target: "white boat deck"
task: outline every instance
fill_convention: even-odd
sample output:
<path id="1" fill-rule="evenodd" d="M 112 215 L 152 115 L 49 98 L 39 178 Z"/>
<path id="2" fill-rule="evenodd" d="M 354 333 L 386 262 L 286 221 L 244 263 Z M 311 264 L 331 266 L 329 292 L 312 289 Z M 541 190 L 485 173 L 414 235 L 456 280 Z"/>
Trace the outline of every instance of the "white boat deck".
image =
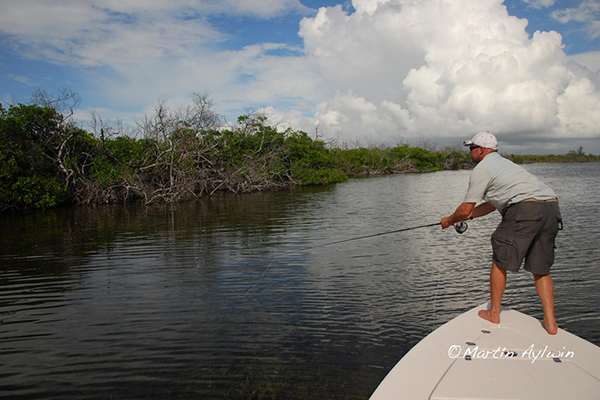
<path id="1" fill-rule="evenodd" d="M 497 325 L 481 319 L 477 314 L 478 310 L 488 308 L 486 303 L 461 315 L 437 329 L 412 348 L 391 371 L 372 395 L 371 400 L 408 399 L 412 400 L 505 399 L 595 399 L 600 399 L 600 348 L 562 329 L 555 335 L 549 335 L 538 320 L 514 310 L 503 308 L 501 315 L 501 323 Z"/>

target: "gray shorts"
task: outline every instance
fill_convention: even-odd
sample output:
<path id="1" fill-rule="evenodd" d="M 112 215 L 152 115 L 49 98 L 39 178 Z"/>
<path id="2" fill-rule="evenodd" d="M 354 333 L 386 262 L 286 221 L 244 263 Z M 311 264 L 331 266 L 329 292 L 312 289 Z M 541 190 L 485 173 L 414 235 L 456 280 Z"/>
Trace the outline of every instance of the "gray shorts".
<path id="1" fill-rule="evenodd" d="M 555 239 L 558 232 L 558 227 L 561 220 L 558 202 L 550 202 L 526 201 L 508 207 L 505 211 L 501 222 L 492 236 L 493 259 L 498 266 L 508 271 L 517 272 L 525 259 L 524 269 L 539 275 L 548 275 L 554 260 Z"/>

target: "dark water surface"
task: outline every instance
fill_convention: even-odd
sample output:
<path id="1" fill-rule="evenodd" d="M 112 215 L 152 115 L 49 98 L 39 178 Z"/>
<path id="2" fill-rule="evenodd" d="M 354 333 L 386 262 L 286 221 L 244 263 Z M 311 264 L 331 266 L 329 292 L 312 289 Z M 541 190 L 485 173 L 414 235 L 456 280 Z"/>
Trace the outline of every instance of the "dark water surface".
<path id="1" fill-rule="evenodd" d="M 497 213 L 471 223 L 465 235 L 433 227 L 326 246 L 321 245 L 343 239 L 437 222 L 461 202 L 468 180 L 469 170 L 355 180 L 326 188 L 237 196 L 221 196 L 200 202 L 164 206 L 79 208 L 0 216 L 0 397 L 18 399 L 243 399 L 258 398 L 301 399 L 367 399 L 392 366 L 420 339 L 447 320 L 487 300 L 487 285 L 491 254 L 489 236 L 500 219 Z M 554 270 L 559 325 L 600 346 L 600 163 L 526 166 L 558 192 L 566 228 L 559 234 L 557 258 Z M 510 274 L 504 303 L 537 317 L 542 313 L 529 273 Z"/>

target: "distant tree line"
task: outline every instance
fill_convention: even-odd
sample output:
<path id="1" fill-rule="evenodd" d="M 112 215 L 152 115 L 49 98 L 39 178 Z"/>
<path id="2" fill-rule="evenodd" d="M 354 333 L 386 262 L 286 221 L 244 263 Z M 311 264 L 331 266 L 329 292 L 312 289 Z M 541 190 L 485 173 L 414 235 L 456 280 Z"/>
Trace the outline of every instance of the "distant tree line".
<path id="1" fill-rule="evenodd" d="M 404 144 L 386 148 L 343 148 L 328 146 L 324 141 L 312 138 L 305 132 L 289 129 L 282 131 L 271 125 L 264 115 L 252 113 L 239 117 L 237 125 L 224 128 L 221 117 L 215 113 L 209 94 L 195 94 L 191 106 L 171 112 L 163 101 L 155 107 L 154 113 L 138 123 L 136 135 L 124 134 L 120 128 L 107 125 L 96 115 L 92 115 L 92 132 L 84 130 L 73 121 L 73 109 L 80 99 L 73 92 L 65 91 L 53 98 L 40 91 L 34 94 L 32 104 L 17 104 L 4 108 L 0 103 L 0 210 L 36 208 L 41 209 L 65 204 L 80 205 L 96 205 L 140 201 L 147 203 L 189 200 L 223 191 L 239 193 L 283 189 L 299 185 L 320 185 L 341 182 L 352 177 L 408 172 L 426 172 L 453 169 L 465 169 L 473 166 L 469 153 L 460 148 L 449 148 L 439 151 Z M 511 156 L 516 162 L 550 162 L 599 161 L 600 157 L 585 155 L 580 149 L 563 156 Z"/>

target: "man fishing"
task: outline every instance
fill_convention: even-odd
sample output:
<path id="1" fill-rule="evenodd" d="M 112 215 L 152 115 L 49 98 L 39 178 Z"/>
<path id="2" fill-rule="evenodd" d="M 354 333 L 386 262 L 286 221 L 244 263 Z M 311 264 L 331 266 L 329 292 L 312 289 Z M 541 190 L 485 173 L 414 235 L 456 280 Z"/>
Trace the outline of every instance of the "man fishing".
<path id="1" fill-rule="evenodd" d="M 525 259 L 524 269 L 532 273 L 535 280 L 537 292 L 543 306 L 544 316 L 543 326 L 549 334 L 556 334 L 558 328 L 554 311 L 554 285 L 549 271 L 554 261 L 554 244 L 561 220 L 557 197 L 554 191 L 525 169 L 499 155 L 497 138 L 489 132 L 479 132 L 470 140 L 466 140 L 463 144 L 470 147 L 471 156 L 477 164 L 471 174 L 466 195 L 461 205 L 449 216 L 441 218 L 441 227 L 445 229 L 464 220 L 480 217 L 497 210 L 502 214 L 502 220 L 491 237 L 493 258 L 490 276 L 490 288 L 491 308 L 479 312 L 480 317 L 496 324 L 500 322 L 501 301 L 506 285 L 506 271 L 517 272 Z"/>

